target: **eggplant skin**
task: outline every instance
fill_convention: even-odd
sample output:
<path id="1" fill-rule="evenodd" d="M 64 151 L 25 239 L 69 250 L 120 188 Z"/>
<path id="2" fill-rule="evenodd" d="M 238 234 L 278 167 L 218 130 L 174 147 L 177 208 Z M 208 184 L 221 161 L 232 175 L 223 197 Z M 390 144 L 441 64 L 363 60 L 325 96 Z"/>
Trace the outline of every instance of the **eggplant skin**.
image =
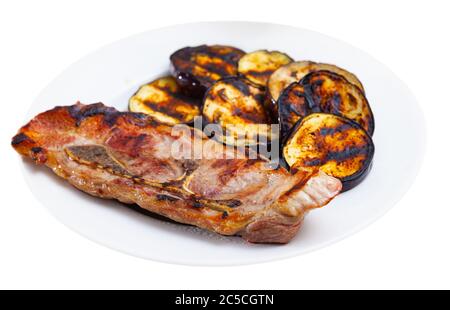
<path id="1" fill-rule="evenodd" d="M 220 125 L 225 134 L 218 138 L 226 144 L 237 145 L 251 145 L 258 144 L 258 135 L 266 135 L 266 139 L 270 141 L 270 122 L 263 105 L 264 91 L 254 85 L 242 77 L 236 77 L 223 78 L 210 87 L 205 95 L 203 106 L 203 116 L 208 123 L 214 123 Z"/>
<path id="2" fill-rule="evenodd" d="M 346 70 L 335 65 L 323 63 L 318 63 L 311 61 L 299 61 L 295 62 L 292 62 L 279 68 L 271 74 L 267 83 L 267 101 L 269 106 L 272 105 L 272 108 L 276 110 L 276 103 L 280 95 L 286 87 L 288 87 L 291 83 L 300 81 L 303 77 L 312 72 L 322 70 L 327 70 L 341 75 L 351 83 L 355 85 L 364 93 L 364 89 L 363 85 L 356 75 Z"/>
<path id="3" fill-rule="evenodd" d="M 177 50 L 170 56 L 171 66 L 171 72 L 186 94 L 191 96 L 201 98 L 205 92 L 215 81 L 228 76 L 233 76 L 237 74 L 237 67 L 239 59 L 246 53 L 234 47 L 221 45 L 201 45 L 194 47 L 187 47 Z"/>
<path id="4" fill-rule="evenodd" d="M 250 81 L 255 84 L 262 87 L 266 87 L 267 82 L 270 76 L 274 71 L 280 67 L 289 63 L 294 62 L 292 58 L 286 54 L 278 51 L 259 50 L 247 54 L 240 58 L 238 65 L 238 72 Z"/>
<path id="5" fill-rule="evenodd" d="M 147 84 L 142 85 L 134 95 L 129 99 L 129 110 L 132 112 L 137 112 L 149 115 L 159 122 L 170 125 L 174 125 L 183 123 L 188 124 L 193 122 L 195 116 L 201 116 L 200 100 L 186 96 L 182 92 L 180 87 L 176 82 L 174 77 L 166 76 L 155 80 Z"/>
<path id="6" fill-rule="evenodd" d="M 278 120 L 280 127 L 280 131 L 281 137 L 286 137 L 298 121 L 312 112 L 308 104 L 308 100 L 304 91 L 303 85 L 298 83 L 294 82 L 283 91 L 279 98 L 277 102 Z"/>
<path id="7" fill-rule="evenodd" d="M 339 178 L 343 184 L 343 190 L 348 190 L 359 184 L 367 175 L 370 170 L 375 150 L 373 142 L 370 136 L 358 123 L 343 117 L 337 115 L 325 113 L 313 113 L 303 118 L 297 123 L 283 148 L 283 157 L 292 170 L 301 169 L 315 169 L 319 168 L 326 173 L 332 176 Z"/>
<path id="8" fill-rule="evenodd" d="M 330 71 L 315 71 L 305 76 L 300 82 L 303 86 L 306 94 L 309 101 L 309 105 L 314 112 L 321 112 L 339 115 L 350 119 L 358 123 L 372 136 L 374 131 L 375 124 L 373 114 L 370 105 L 363 92 L 356 86 L 347 81 L 343 76 Z"/>

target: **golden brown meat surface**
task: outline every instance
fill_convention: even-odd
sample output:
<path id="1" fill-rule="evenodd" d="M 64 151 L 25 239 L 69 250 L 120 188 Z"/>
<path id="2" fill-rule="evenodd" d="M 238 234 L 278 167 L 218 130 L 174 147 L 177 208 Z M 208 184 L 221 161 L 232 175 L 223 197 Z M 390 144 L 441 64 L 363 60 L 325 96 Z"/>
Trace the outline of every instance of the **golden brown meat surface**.
<path id="1" fill-rule="evenodd" d="M 156 123 L 148 116 L 139 113 L 121 112 L 100 103 L 88 105 L 78 103 L 72 106 L 58 107 L 38 115 L 19 130 L 12 140 L 12 145 L 19 154 L 30 158 L 38 164 L 45 165 L 78 189 L 97 197 L 118 200 L 125 203 L 135 203 L 141 207 L 179 222 L 190 224 L 225 235 L 239 235 L 251 242 L 286 243 L 295 236 L 308 210 L 326 205 L 341 189 L 341 181 L 322 172 L 310 172 L 300 171 L 292 175 L 284 169 L 271 170 L 264 159 L 237 158 L 236 150 L 223 148 L 221 144 L 207 138 L 200 132 L 186 126 L 183 131 L 174 131 L 172 127 Z M 200 150 L 202 154 L 190 154 L 194 150 Z"/>

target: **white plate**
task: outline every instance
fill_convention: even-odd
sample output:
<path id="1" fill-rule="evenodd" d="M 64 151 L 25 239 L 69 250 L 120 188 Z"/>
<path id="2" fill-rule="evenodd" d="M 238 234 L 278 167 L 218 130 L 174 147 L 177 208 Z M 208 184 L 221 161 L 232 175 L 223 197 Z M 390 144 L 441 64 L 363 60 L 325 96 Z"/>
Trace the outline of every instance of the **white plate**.
<path id="1" fill-rule="evenodd" d="M 90 239 L 114 249 L 137 256 L 159 261 L 193 265 L 226 265 L 255 263 L 288 257 L 314 250 L 337 241 L 358 231 L 380 217 L 402 197 L 413 182 L 422 160 L 425 144 L 425 132 L 423 115 L 411 92 L 390 70 L 367 54 L 347 44 L 316 32 L 273 24 L 238 22 L 212 22 L 180 25 L 142 33 L 108 45 L 76 62 L 55 79 L 39 96 L 33 104 L 28 116 L 33 116 L 56 105 L 70 105 L 79 100 L 84 103 L 101 101 L 122 110 L 127 109 L 127 100 L 140 84 L 167 72 L 169 64 L 168 57 L 174 51 L 182 47 L 204 44 L 228 44 L 250 51 L 258 49 L 280 50 L 299 60 L 307 59 L 335 64 L 353 71 L 363 82 L 375 116 L 376 127 L 374 138 L 376 150 L 372 171 L 362 184 L 350 191 L 342 194 L 324 208 L 310 213 L 298 235 L 288 245 L 259 245 L 249 244 L 236 237 L 224 237 L 188 226 L 170 223 L 139 214 L 114 201 L 107 201 L 91 197 L 76 190 L 51 173 L 49 169 L 34 166 L 27 161 L 24 165 L 25 177 L 34 195 L 64 224 Z"/>

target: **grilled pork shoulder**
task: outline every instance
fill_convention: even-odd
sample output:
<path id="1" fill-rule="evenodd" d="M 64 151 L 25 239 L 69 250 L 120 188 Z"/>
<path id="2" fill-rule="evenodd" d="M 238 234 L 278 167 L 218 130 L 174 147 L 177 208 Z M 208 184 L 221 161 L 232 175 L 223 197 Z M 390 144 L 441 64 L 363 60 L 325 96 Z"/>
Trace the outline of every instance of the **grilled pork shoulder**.
<path id="1" fill-rule="evenodd" d="M 313 172 L 300 170 L 292 175 L 283 168 L 270 169 L 268 161 L 262 158 L 252 159 L 236 150 L 225 148 L 220 144 L 206 137 L 199 131 L 192 128 L 174 134 L 171 127 L 156 122 L 148 116 L 139 113 L 119 112 L 100 103 L 88 105 L 78 103 L 72 106 L 58 107 L 38 115 L 22 128 L 12 140 L 12 145 L 18 153 L 48 167 L 75 187 L 91 195 L 108 199 L 115 199 L 128 204 L 137 204 L 142 208 L 182 223 L 190 224 L 225 235 L 239 235 L 250 242 L 271 243 L 286 243 L 295 236 L 308 210 L 326 205 L 341 189 L 341 181 L 320 171 Z"/>

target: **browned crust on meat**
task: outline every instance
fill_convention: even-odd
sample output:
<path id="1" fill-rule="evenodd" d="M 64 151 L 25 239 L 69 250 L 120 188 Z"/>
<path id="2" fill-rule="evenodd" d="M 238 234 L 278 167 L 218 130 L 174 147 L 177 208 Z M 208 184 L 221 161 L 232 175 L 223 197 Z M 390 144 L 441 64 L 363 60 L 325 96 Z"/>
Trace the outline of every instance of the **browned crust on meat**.
<path id="1" fill-rule="evenodd" d="M 125 203 L 135 203 L 145 209 L 167 217 L 178 222 L 190 224 L 225 235 L 241 234 L 248 241 L 257 242 L 286 243 L 294 236 L 304 215 L 309 209 L 327 204 L 320 200 L 312 206 L 300 202 L 296 205 L 291 205 L 294 190 L 306 186 L 313 180 L 324 179 L 323 175 L 302 172 L 292 175 L 282 168 L 272 171 L 264 171 L 265 160 L 234 159 L 222 167 L 219 160 L 177 160 L 159 157 L 160 141 L 171 138 L 171 127 L 157 123 L 144 114 L 121 112 L 100 103 L 88 105 L 77 104 L 65 107 L 58 107 L 38 115 L 19 130 L 12 140 L 12 146 L 22 155 L 30 158 L 38 164 L 44 164 L 75 187 L 91 195 L 108 199 L 116 199 Z M 330 199 L 340 191 L 340 182 L 332 177 L 324 177 L 332 183 L 332 190 L 324 195 Z M 242 187 L 239 178 L 252 179 L 252 182 Z M 212 141 L 201 135 L 201 144 Z M 85 154 L 95 149 L 95 154 Z M 107 148 L 103 152 L 98 148 Z"/>

